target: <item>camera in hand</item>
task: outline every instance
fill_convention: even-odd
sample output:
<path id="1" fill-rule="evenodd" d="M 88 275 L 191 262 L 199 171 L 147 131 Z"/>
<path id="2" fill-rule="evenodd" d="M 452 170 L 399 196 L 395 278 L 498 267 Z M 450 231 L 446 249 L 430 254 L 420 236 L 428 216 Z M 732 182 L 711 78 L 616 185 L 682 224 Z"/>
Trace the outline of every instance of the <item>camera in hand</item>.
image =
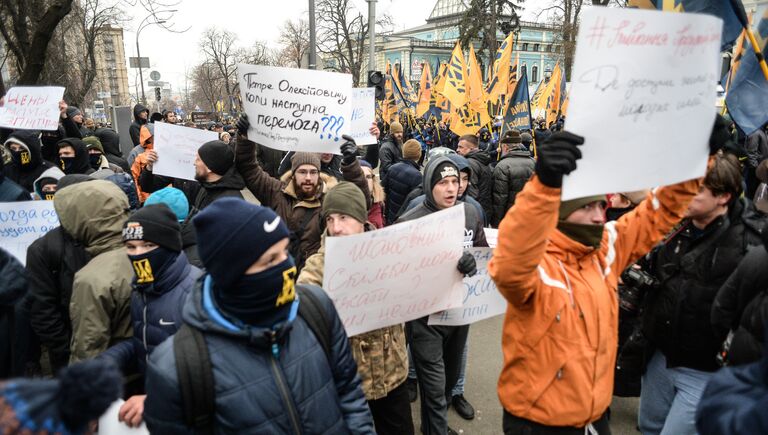
<path id="1" fill-rule="evenodd" d="M 622 273 L 621 278 L 624 284 L 619 286 L 619 305 L 620 309 L 630 314 L 634 315 L 638 314 L 643 301 L 648 290 L 657 286 L 658 282 L 655 277 L 644 271 L 633 267 L 629 267 Z"/>

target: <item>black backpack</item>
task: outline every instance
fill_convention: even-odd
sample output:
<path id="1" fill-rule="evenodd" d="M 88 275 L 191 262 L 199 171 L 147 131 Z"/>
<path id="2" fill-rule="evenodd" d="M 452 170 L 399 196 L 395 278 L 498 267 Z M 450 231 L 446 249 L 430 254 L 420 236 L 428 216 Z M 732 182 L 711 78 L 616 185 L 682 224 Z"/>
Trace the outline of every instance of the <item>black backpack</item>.
<path id="1" fill-rule="evenodd" d="M 215 394 L 213 374 L 209 351 L 205 342 L 204 334 L 199 330 L 184 323 L 174 336 L 173 343 L 177 374 L 182 397 L 182 404 L 185 424 L 194 429 L 195 433 L 202 434 L 212 434 L 215 420 Z M 323 349 L 330 364 L 331 358 L 331 341 L 330 330 L 331 326 L 319 299 L 306 287 L 297 285 L 296 290 L 300 296 L 300 301 L 298 313 L 305 321 Z"/>

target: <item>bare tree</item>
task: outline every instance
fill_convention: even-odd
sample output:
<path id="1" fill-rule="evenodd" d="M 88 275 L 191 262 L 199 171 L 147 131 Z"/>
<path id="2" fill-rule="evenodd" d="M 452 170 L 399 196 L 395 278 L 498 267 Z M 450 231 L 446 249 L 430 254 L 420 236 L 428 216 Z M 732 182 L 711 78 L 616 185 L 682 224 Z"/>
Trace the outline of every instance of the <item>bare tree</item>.
<path id="1" fill-rule="evenodd" d="M 318 51 L 323 54 L 329 59 L 334 61 L 339 71 L 352 74 L 355 85 L 360 82 L 362 63 L 369 24 L 366 17 L 351 5 L 349 0 L 316 0 L 318 39 Z M 384 15 L 376 23 L 377 27 L 391 25 L 391 17 Z"/>
<path id="2" fill-rule="evenodd" d="M 207 108 L 211 111 L 215 110 L 216 103 L 222 96 L 222 92 L 224 88 L 223 81 L 217 66 L 214 64 L 206 61 L 194 68 L 191 75 L 192 89 L 192 99 L 197 105 Z"/>
<path id="3" fill-rule="evenodd" d="M 204 32 L 200 42 L 200 47 L 205 57 L 206 65 L 212 66 L 217 70 L 223 84 L 223 89 L 228 100 L 230 100 L 230 111 L 232 108 L 231 99 L 229 98 L 236 83 L 236 68 L 238 57 L 241 53 L 236 46 L 237 36 L 232 32 L 215 28 L 209 28 Z"/>
<path id="4" fill-rule="evenodd" d="M 50 42 L 58 25 L 71 10 L 74 0 L 0 0 L 0 33 L 13 56 L 19 76 L 17 84 L 37 84 L 44 67 Z"/>
<path id="5" fill-rule="evenodd" d="M 279 43 L 283 46 L 275 62 L 282 66 L 300 68 L 302 61 L 307 53 L 309 48 L 309 26 L 307 20 L 298 20 L 296 21 L 286 20 L 280 34 Z"/>
<path id="6" fill-rule="evenodd" d="M 521 8 L 522 0 L 470 0 L 468 7 L 459 24 L 460 42 L 463 47 L 468 47 L 472 40 L 481 39 L 480 52 L 485 52 L 488 60 L 488 65 L 493 65 L 498 45 L 497 36 L 497 29 L 509 31 L 514 27 L 520 26 L 518 12 Z"/>

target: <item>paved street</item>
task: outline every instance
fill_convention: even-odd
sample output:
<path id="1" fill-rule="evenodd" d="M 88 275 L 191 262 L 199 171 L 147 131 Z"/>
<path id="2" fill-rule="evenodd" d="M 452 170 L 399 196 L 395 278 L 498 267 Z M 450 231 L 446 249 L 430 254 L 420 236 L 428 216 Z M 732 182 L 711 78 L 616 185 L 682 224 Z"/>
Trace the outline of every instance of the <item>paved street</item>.
<path id="1" fill-rule="evenodd" d="M 501 332 L 503 317 L 497 317 L 475 324 L 470 327 L 468 371 L 465 396 L 476 408 L 476 418 L 471 421 L 464 420 L 451 410 L 449 412 L 449 425 L 458 432 L 465 434 L 501 434 L 502 409 L 496 393 L 496 386 L 502 363 L 501 342 Z M 616 435 L 633 435 L 639 433 L 636 428 L 637 399 L 629 399 L 615 398 L 612 407 L 612 433 Z M 416 433 L 419 434 L 419 401 L 412 405 Z"/>

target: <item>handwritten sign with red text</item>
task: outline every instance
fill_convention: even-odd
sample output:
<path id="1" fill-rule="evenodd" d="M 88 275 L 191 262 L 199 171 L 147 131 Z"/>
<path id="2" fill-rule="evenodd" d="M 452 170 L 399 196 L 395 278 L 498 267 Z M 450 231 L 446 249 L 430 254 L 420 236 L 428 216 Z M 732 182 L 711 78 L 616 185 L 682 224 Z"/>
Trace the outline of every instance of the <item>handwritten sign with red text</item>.
<path id="1" fill-rule="evenodd" d="M 4 99 L 3 105 L 0 109 L 0 127 L 15 129 L 40 130 L 57 130 L 59 123 L 60 111 L 58 106 L 63 97 L 64 87 L 14 87 L 9 90 Z"/>
<path id="2" fill-rule="evenodd" d="M 690 13 L 682 14 L 634 9 L 590 8 L 582 14 L 572 75 L 566 129 L 585 138 L 577 169 L 563 180 L 562 200 L 614 192 L 635 191 L 651 187 L 675 183 L 703 176 L 706 169 L 709 138 L 716 113 L 715 103 L 721 62 L 720 46 L 723 21 L 713 16 Z"/>
<path id="3" fill-rule="evenodd" d="M 464 235 L 464 210 L 462 205 L 437 212 L 419 219 L 356 235 L 327 238 L 323 287 L 333 301 L 349 337 L 355 335 L 419 318 L 440 311 L 461 306 L 465 293 L 461 275 L 456 269 L 457 261 L 461 255 Z"/>

